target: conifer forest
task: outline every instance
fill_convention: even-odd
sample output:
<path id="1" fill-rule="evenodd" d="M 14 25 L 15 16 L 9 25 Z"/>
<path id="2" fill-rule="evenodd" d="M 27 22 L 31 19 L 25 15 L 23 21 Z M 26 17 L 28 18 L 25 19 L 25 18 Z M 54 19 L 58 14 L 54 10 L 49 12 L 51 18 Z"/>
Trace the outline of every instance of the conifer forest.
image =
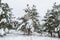
<path id="1" fill-rule="evenodd" d="M 51 9 L 49 9 L 47 8 L 47 10 L 45 10 L 46 12 L 43 14 L 43 13 L 37 10 L 42 10 L 40 9 L 39 5 L 43 5 L 43 4 L 39 4 L 39 5 L 37 4 L 37 5 L 30 3 L 32 4 L 32 6 L 30 6 L 30 4 L 27 3 L 26 5 L 24 6 L 25 8 L 23 8 L 21 9 L 23 11 L 23 13 L 20 10 L 15 11 L 16 13 L 13 12 L 14 8 L 11 8 L 11 6 L 8 3 L 5 2 L 1 2 L 5 0 L 0 0 L 0 40 L 27 40 L 28 39 L 28 40 L 44 40 L 45 38 L 46 40 L 60 40 L 60 4 L 57 4 L 57 2 L 54 2 L 53 5 L 51 6 Z M 41 16 L 44 15 L 43 18 Z M 17 4 L 17 5 L 20 5 L 20 4 Z M 16 12 L 19 11 L 19 13 Z M 8 2 L 9 0 L 7 0 Z M 21 4 L 22 6 L 23 4 Z M 19 15 L 19 18 L 18 15 Z M 37 1 L 39 1 L 37 0 Z M 38 5 L 38 7 L 37 6 Z M 16 8 L 15 9 L 16 10 Z M 20 9 L 18 8 L 18 9 Z M 16 15 L 16 14 L 18 14 Z M 20 16 L 22 16 L 20 17 Z M 25 38 L 25 37 L 27 37 Z M 14 1 L 15 1 L 15 0 Z M 14 4 L 13 4 L 14 5 Z M 38 7 L 39 7 L 39 8 Z M 42 8 L 43 9 L 43 8 Z M 42 14 L 42 15 L 41 14 Z M 45 15 L 44 15 L 45 14 Z M 16 17 L 17 16 L 17 17 Z M 42 19 L 41 19 L 42 18 Z M 42 24 L 41 23 L 42 23 Z M 36 38 L 35 38 L 36 37 Z"/>

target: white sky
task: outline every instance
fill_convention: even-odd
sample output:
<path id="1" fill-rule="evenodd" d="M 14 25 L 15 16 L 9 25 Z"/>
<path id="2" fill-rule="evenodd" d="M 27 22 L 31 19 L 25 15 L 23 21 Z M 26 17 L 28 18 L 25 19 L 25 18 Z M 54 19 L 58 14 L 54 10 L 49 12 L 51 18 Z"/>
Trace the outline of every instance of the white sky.
<path id="1" fill-rule="evenodd" d="M 27 4 L 30 4 L 31 7 L 34 3 L 35 6 L 36 4 L 37 10 L 41 18 L 43 18 L 43 17 L 45 14 L 47 10 L 47 9 L 51 9 L 53 5 L 54 2 L 57 2 L 57 4 L 60 4 L 60 0 L 1 0 L 3 1 L 1 2 L 8 3 L 11 8 L 13 8 L 13 10 L 12 10 L 15 16 L 18 17 L 22 17 L 20 16 L 24 15 L 24 13 L 23 9 L 25 9 Z"/>

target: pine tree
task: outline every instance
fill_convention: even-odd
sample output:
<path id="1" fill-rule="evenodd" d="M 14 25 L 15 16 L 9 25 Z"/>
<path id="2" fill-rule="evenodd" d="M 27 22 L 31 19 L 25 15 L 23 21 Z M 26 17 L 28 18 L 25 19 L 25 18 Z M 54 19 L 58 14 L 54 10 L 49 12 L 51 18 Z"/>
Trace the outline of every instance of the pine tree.
<path id="1" fill-rule="evenodd" d="M 24 32 L 28 33 L 28 36 L 31 32 L 31 29 L 29 25 L 29 28 L 26 28 L 28 24 L 28 22 L 31 18 L 32 22 L 32 26 L 33 25 L 32 27 L 34 28 L 34 31 L 38 32 L 40 29 L 40 25 L 38 17 L 39 17 L 37 11 L 36 10 L 36 6 L 34 4 L 33 7 L 30 8 L 29 4 L 27 4 L 27 8 L 25 9 L 24 10 L 26 14 L 25 13 L 24 17 L 19 18 L 20 21 L 22 19 L 23 20 L 22 23 L 19 24 L 22 25 L 21 28 Z M 24 25 L 21 24 L 25 23 L 24 24 Z"/>
<path id="2" fill-rule="evenodd" d="M 27 14 L 24 15 L 24 17 L 19 18 L 23 20 L 21 24 L 20 25 L 24 23 L 24 25 L 22 25 L 21 30 L 24 31 L 24 34 L 27 33 L 29 34 L 28 31 L 27 27 L 26 29 L 28 22 L 26 22 L 30 19 L 29 16 L 31 16 L 27 13 L 31 11 L 30 10 L 28 6 L 29 6 L 27 3 L 27 9 L 24 10 Z"/>
<path id="3" fill-rule="evenodd" d="M 59 23 L 58 16 L 58 11 L 56 9 L 57 8 L 56 5 L 54 3 L 53 9 L 47 12 L 45 18 L 47 18 L 43 21 L 47 22 L 43 25 L 47 27 L 46 28 L 45 30 L 49 31 L 47 32 L 51 34 L 52 37 L 52 33 L 56 31 L 54 30 L 58 27 Z M 55 8 L 55 7 L 56 7 L 56 8 Z"/>
<path id="4" fill-rule="evenodd" d="M 39 17 L 37 11 L 36 6 L 34 4 L 31 8 L 31 10 L 28 4 L 27 6 L 27 9 L 25 9 L 25 13 L 26 12 L 28 16 L 26 18 L 28 17 L 28 21 L 30 18 L 32 21 L 32 26 L 33 24 L 34 31 L 38 32 L 40 29 L 40 25 L 38 17 Z"/>
<path id="5" fill-rule="evenodd" d="M 60 4 L 58 5 L 56 5 L 56 2 L 53 7 L 56 12 L 57 10 L 57 14 L 59 14 L 55 16 L 57 16 L 57 20 L 59 21 L 56 22 L 58 25 L 56 29 L 57 29 L 58 36 L 60 39 L 60 25 L 59 27 L 60 23 Z"/>
<path id="6" fill-rule="evenodd" d="M 11 11 L 11 9 L 7 3 L 1 3 L 1 0 L 0 1 L 0 8 L 2 11 L 0 13 L 0 25 L 3 29 L 4 27 L 4 32 L 6 27 L 7 28 L 11 27 L 11 25 L 9 23 L 9 14 Z M 1 21 L 4 20 L 5 19 L 5 21 Z"/>
<path id="7" fill-rule="evenodd" d="M 40 22 L 38 18 L 39 18 L 39 16 L 37 12 L 36 6 L 34 4 L 31 11 L 31 15 L 30 13 L 31 17 L 31 18 L 33 22 L 34 31 L 38 32 L 40 30 L 40 26 L 41 26 L 39 22 Z"/>

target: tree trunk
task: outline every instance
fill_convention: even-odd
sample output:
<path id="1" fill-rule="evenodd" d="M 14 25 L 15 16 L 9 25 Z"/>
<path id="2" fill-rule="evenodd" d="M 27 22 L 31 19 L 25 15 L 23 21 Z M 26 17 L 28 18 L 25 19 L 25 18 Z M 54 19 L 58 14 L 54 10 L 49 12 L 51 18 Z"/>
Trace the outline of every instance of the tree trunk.
<path id="1" fill-rule="evenodd" d="M 50 33 L 50 34 L 52 38 L 52 32 L 51 31 L 47 32 Z"/>
<path id="2" fill-rule="evenodd" d="M 58 31 L 58 36 L 60 39 L 60 31 Z"/>
<path id="3" fill-rule="evenodd" d="M 51 36 L 52 38 L 52 32 L 50 32 Z"/>

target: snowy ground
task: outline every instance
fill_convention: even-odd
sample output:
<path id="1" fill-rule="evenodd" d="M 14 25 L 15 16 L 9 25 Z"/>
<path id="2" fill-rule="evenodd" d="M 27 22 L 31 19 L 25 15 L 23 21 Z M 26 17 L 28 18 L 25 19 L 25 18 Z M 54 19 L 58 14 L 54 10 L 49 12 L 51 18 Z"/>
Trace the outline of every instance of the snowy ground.
<path id="1" fill-rule="evenodd" d="M 24 36 L 20 34 L 17 32 L 15 32 L 11 31 L 10 34 L 5 35 L 7 36 L 1 37 L 0 36 L 0 40 L 60 40 L 59 38 L 55 38 L 49 37 L 38 36 L 36 35 L 28 36 L 24 35 Z"/>
<path id="2" fill-rule="evenodd" d="M 0 36 L 0 40 L 60 40 L 59 38 L 54 38 L 46 37 L 34 36 L 22 36 L 18 35 L 20 36 L 14 35 L 16 36 L 10 35 L 9 36 L 3 37 L 1 38 Z"/>

